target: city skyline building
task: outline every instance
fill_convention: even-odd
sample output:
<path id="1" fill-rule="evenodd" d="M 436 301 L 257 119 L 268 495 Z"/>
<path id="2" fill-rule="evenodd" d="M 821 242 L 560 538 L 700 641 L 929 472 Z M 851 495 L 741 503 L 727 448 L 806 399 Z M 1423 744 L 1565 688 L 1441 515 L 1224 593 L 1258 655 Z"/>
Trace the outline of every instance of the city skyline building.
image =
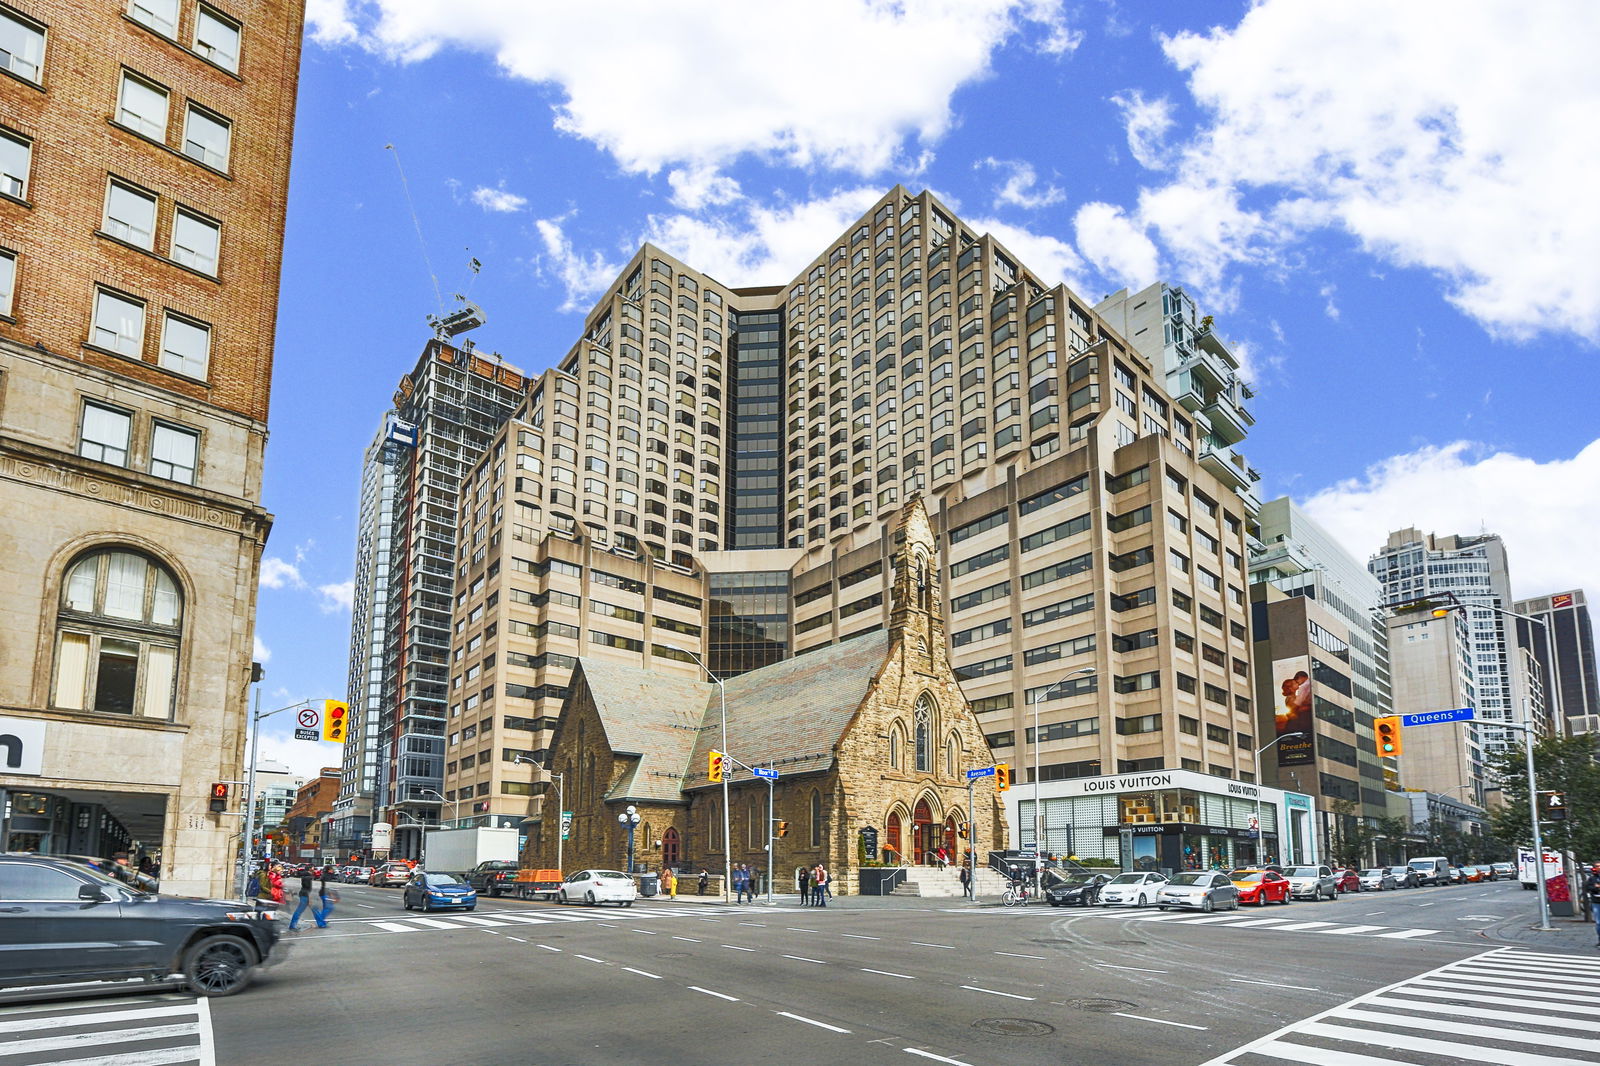
<path id="1" fill-rule="evenodd" d="M 39 0 L 0 7 L 0 68 L 7 91 L 0 95 L 0 474 L 5 484 L 1 616 L 9 639 L 0 663 L 0 733 L 21 749 L 0 771 L 0 851 L 144 856 L 161 865 L 163 892 L 216 898 L 230 891 L 245 789 L 232 792 L 226 813 L 209 810 L 212 785 L 242 782 L 259 567 L 272 519 L 262 504 L 262 478 L 304 11 L 300 3 L 218 7 L 190 0 L 158 4 Z"/>
<path id="2" fill-rule="evenodd" d="M 1594 633 L 1585 590 L 1575 589 L 1517 601 L 1512 608 L 1518 613 L 1539 618 L 1549 630 L 1522 619 L 1515 619 L 1516 643 L 1537 661 L 1551 691 L 1546 698 L 1553 716 L 1559 708 L 1560 720 L 1555 723 L 1556 735 L 1600 732 L 1600 676 L 1597 672 Z"/>
<path id="3" fill-rule="evenodd" d="M 1457 610 L 1436 617 L 1426 606 L 1397 609 L 1385 616 L 1390 654 L 1394 714 L 1403 715 L 1458 708 L 1476 708 L 1473 621 Z M 1403 729 L 1401 756 L 1396 760 L 1404 787 L 1410 791 L 1434 793 L 1466 801 L 1481 810 L 1485 804 L 1485 789 L 1496 784 L 1489 779 L 1480 721 L 1472 720 Z"/>

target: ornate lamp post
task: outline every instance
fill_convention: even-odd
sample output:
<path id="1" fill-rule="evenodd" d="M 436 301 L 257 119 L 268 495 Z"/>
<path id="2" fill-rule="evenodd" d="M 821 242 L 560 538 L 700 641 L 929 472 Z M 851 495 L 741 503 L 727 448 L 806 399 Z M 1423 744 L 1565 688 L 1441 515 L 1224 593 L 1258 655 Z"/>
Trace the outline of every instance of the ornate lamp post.
<path id="1" fill-rule="evenodd" d="M 630 804 L 623 812 L 618 814 L 617 821 L 627 829 L 627 873 L 631 875 L 634 871 L 634 847 L 635 829 L 640 821 L 640 816 L 635 806 Z"/>

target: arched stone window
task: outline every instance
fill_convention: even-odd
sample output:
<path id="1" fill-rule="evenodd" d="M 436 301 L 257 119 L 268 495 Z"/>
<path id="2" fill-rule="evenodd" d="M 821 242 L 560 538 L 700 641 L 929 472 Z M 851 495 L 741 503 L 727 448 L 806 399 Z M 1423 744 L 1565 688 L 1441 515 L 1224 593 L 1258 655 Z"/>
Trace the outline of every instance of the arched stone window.
<path id="1" fill-rule="evenodd" d="M 961 774 L 961 744 L 958 734 L 953 732 L 947 737 L 946 746 L 946 774 L 953 778 L 959 778 Z"/>
<path id="2" fill-rule="evenodd" d="M 918 772 L 932 772 L 933 766 L 932 729 L 933 731 L 932 710 L 928 700 L 924 699 L 920 700 L 916 708 L 914 724 L 915 767 Z"/>
<path id="3" fill-rule="evenodd" d="M 897 722 L 890 726 L 889 741 L 889 760 L 891 768 L 900 769 L 902 756 L 901 752 L 902 742 L 900 724 Z"/>
<path id="4" fill-rule="evenodd" d="M 67 571 L 57 614 L 56 657 L 52 704 L 58 708 L 169 719 L 174 717 L 177 668 L 184 601 L 173 574 L 142 554 L 115 548 L 94 551 L 78 558 Z"/>
<path id="5" fill-rule="evenodd" d="M 713 800 L 708 803 L 708 837 L 710 850 L 719 852 L 722 848 L 722 828 L 721 813 L 717 801 Z"/>
<path id="6" fill-rule="evenodd" d="M 765 838 L 761 831 L 761 816 L 759 805 L 751 801 L 747 806 L 748 830 L 748 846 L 752 849 L 761 848 L 765 843 Z"/>
<path id="7" fill-rule="evenodd" d="M 809 810 L 810 846 L 820 848 L 823 844 L 823 804 L 820 790 L 813 789 L 810 796 Z"/>

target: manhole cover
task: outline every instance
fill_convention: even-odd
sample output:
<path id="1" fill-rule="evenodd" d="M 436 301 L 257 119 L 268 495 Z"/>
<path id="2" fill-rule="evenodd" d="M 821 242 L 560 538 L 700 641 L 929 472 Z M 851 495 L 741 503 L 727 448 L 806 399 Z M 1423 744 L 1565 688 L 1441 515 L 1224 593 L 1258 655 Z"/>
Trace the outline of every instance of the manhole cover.
<path id="1" fill-rule="evenodd" d="M 1005 1036 L 1041 1036 L 1055 1033 L 1055 1027 L 1049 1024 L 1033 1020 L 1017 1018 L 987 1018 L 972 1022 L 972 1027 L 987 1034 Z"/>
<path id="2" fill-rule="evenodd" d="M 666 959 L 678 959 L 691 957 L 690 953 L 682 952 L 667 952 L 663 953 L 658 953 L 655 957 Z"/>
<path id="3" fill-rule="evenodd" d="M 1138 1006 L 1131 1002 L 1115 999 L 1093 998 L 1068 1000 L 1068 1006 L 1073 1008 L 1086 1011 L 1104 1013 L 1113 1013 L 1126 1010 Z"/>

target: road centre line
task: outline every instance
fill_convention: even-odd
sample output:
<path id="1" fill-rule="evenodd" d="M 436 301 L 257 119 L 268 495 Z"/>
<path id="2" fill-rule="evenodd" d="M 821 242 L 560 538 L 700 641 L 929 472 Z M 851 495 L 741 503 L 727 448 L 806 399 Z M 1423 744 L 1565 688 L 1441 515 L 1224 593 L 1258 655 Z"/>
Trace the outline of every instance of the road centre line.
<path id="1" fill-rule="evenodd" d="M 822 960 L 818 960 L 799 956 L 784 954 L 781 957 L 797 961 L 801 961 L 816 964 L 826 965 L 827 963 Z"/>
<path id="2" fill-rule="evenodd" d="M 536 945 L 542 949 L 554 952 L 562 952 L 563 949 L 542 944 Z"/>
<path id="3" fill-rule="evenodd" d="M 522 943 L 526 943 L 529 942 L 523 939 L 512 936 L 507 935 L 507 939 L 515 942 Z"/>
<path id="4" fill-rule="evenodd" d="M 671 939 L 695 943 L 702 943 L 698 939 L 674 935 Z"/>
<path id="5" fill-rule="evenodd" d="M 1233 978 L 1229 980 L 1238 983 L 1246 983 L 1277 988 L 1286 988 L 1298 990 L 1313 991 L 1321 991 L 1321 989 L 1308 986 L 1299 986 L 1283 984 L 1277 982 L 1261 981 Z"/>
<path id="6" fill-rule="evenodd" d="M 698 986 L 687 986 L 689 989 L 719 998 L 731 1002 L 739 1002 L 738 998 Z"/>
<path id="7" fill-rule="evenodd" d="M 915 980 L 916 978 L 910 975 L 908 975 L 862 967 L 862 972 L 865 972 L 909 980 Z"/>
<path id="8" fill-rule="evenodd" d="M 649 978 L 658 980 L 663 978 L 658 975 L 645 971 L 631 967 L 622 967 L 624 971 L 629 972 Z"/>
<path id="9" fill-rule="evenodd" d="M 697 918 L 697 920 L 705 922 L 720 922 L 720 919 L 716 918 L 705 918 Z"/>
<path id="10" fill-rule="evenodd" d="M 1109 968 L 1134 971 L 1164 974 L 1170 972 L 1165 970 L 1107 964 L 1097 964 L 1104 968 Z"/>
<path id="11" fill-rule="evenodd" d="M 631 928 L 632 931 L 646 935 L 659 935 L 657 931 L 652 931 L 635 928 Z"/>
<path id="12" fill-rule="evenodd" d="M 971 1066 L 969 1064 L 957 1059 L 949 1058 L 913 1048 L 903 1048 L 905 1052 L 935 1061 L 948 1064 L 952 1066 Z"/>
<path id="13" fill-rule="evenodd" d="M 961 985 L 960 987 L 964 989 L 987 994 L 1009 998 L 1028 1001 L 1033 1001 L 1034 997 L 1015 994 L 983 988 L 976 986 Z"/>
<path id="14" fill-rule="evenodd" d="M 819 933 L 820 931 L 815 929 L 795 927 L 786 927 L 788 931 L 795 931 L 809 933 Z"/>
<path id="15" fill-rule="evenodd" d="M 848 1034 L 852 1031 L 823 1022 L 811 1019 L 785 1011 L 776 1011 L 777 1015 L 842 1034 Z"/>
<path id="16" fill-rule="evenodd" d="M 740 922 L 740 926 L 756 927 L 763 928 L 767 927 L 765 923 Z"/>
<path id="17" fill-rule="evenodd" d="M 1030 959 L 1042 961 L 1046 961 L 1045 957 L 1028 954 L 1015 953 L 1000 951 L 993 951 L 994 954 L 1003 956 Z"/>
<path id="18" fill-rule="evenodd" d="M 1205 1031 L 1209 1027 L 1160 1019 L 1151 1018 L 1122 1012 L 1112 1012 L 1117 1016 L 1138 1020 Z"/>
<path id="19" fill-rule="evenodd" d="M 609 963 L 604 960 L 578 953 L 574 953 L 575 957 L 588 961 L 604 965 L 609 965 Z"/>
<path id="20" fill-rule="evenodd" d="M 757 949 L 728 944 L 720 945 L 726 949 L 737 950 L 747 952 L 755 952 Z"/>
<path id="21" fill-rule="evenodd" d="M 872 940 L 881 940 L 880 937 L 871 936 L 859 934 L 842 933 L 841 936 L 849 938 Z"/>
<path id="22" fill-rule="evenodd" d="M 909 942 L 915 946 L 920 946 L 943 949 L 956 950 L 956 946 L 921 942 Z"/>

